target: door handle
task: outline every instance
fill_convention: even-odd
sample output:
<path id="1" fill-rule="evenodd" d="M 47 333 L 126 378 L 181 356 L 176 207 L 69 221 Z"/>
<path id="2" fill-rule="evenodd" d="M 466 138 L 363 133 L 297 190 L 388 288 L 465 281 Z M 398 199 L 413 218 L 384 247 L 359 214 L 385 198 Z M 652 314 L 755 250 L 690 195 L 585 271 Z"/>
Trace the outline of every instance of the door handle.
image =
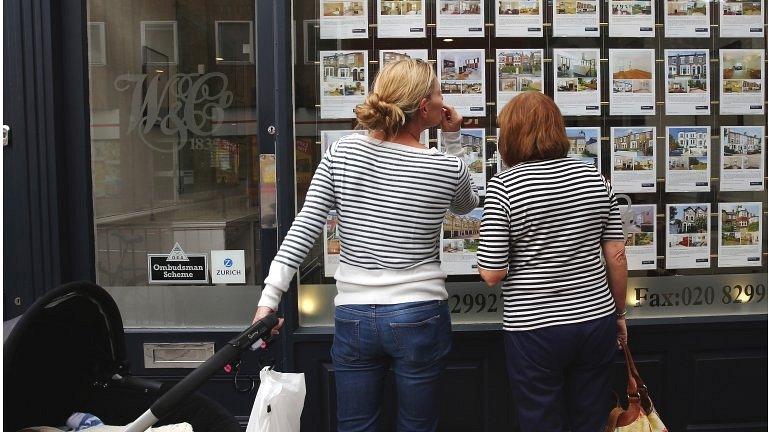
<path id="1" fill-rule="evenodd" d="M 2 128 L 2 139 L 3 147 L 8 146 L 10 143 L 10 127 L 7 125 L 3 125 Z"/>

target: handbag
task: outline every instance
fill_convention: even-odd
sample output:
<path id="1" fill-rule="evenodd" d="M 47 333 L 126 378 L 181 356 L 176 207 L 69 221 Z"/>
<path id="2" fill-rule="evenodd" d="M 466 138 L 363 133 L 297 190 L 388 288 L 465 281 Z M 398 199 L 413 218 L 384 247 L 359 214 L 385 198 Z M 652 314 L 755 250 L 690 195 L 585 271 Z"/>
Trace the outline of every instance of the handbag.
<path id="1" fill-rule="evenodd" d="M 624 410 L 616 396 L 616 406 L 610 412 L 605 432 L 669 432 L 660 418 L 650 398 L 647 387 L 638 373 L 631 354 L 626 342 L 620 341 L 626 362 L 628 379 L 627 386 L 628 406 Z"/>
<path id="2" fill-rule="evenodd" d="M 247 427 L 245 432 L 300 432 L 300 419 L 304 404 L 306 392 L 304 373 L 283 373 L 273 370 L 268 366 L 262 369 L 260 373 L 260 383 Z"/>

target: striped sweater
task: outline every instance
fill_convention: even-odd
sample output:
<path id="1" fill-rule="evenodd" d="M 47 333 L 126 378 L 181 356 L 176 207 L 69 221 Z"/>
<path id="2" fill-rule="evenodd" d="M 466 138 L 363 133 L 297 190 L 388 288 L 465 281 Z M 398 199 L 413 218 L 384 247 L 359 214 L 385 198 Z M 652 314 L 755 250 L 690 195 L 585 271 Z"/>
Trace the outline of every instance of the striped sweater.
<path id="1" fill-rule="evenodd" d="M 434 149 L 412 147 L 354 134 L 336 141 L 325 153 L 313 177 L 303 206 L 282 243 L 265 280 L 259 305 L 276 309 L 283 293 L 288 289 L 290 281 L 322 230 L 330 210 L 337 209 L 337 233 L 341 243 L 340 265 L 335 275 L 338 292 L 334 304 L 388 304 L 447 299 L 444 283 L 446 275 L 439 267 L 439 242 L 442 222 L 447 210 L 460 214 L 468 213 L 478 205 L 479 198 L 467 167 L 460 158 L 441 153 Z M 459 133 L 443 132 L 447 152 L 459 153 Z"/>
<path id="2" fill-rule="evenodd" d="M 504 304 L 503 322 L 505 331 L 529 330 L 557 325 L 581 322 L 606 316 L 614 312 L 614 302 L 608 287 L 605 267 L 601 260 L 601 241 L 624 240 L 618 204 L 608 182 L 593 168 L 576 159 L 563 158 L 552 160 L 536 161 L 519 164 L 497 175 L 488 183 L 480 232 L 480 243 L 478 251 L 478 267 L 492 270 L 509 269 L 502 286 Z"/>

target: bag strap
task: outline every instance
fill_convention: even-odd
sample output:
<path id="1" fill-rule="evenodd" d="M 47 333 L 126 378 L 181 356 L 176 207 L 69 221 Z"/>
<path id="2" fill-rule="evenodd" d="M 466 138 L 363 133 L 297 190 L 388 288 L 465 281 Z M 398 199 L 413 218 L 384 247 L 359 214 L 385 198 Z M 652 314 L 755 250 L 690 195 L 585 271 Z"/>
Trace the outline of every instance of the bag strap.
<path id="1" fill-rule="evenodd" d="M 653 404 L 648 393 L 647 387 L 638 372 L 631 353 L 627 344 L 622 340 L 620 343 L 626 359 L 628 374 L 628 379 L 627 392 L 628 396 L 639 396 L 641 406 L 647 415 L 654 410 Z"/>

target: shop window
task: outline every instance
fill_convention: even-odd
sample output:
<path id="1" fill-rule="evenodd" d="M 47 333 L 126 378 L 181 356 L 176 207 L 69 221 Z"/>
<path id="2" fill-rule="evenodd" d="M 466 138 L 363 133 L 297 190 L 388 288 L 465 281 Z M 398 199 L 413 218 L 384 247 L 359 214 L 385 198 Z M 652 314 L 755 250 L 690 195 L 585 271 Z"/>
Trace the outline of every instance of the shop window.
<path id="1" fill-rule="evenodd" d="M 88 52 L 89 64 L 96 66 L 103 66 L 107 64 L 106 53 L 105 28 L 105 22 L 88 22 L 88 31 L 87 35 L 88 39 Z"/>
<path id="2" fill-rule="evenodd" d="M 220 64 L 248 64 L 253 63 L 253 21 L 216 21 L 216 61 Z"/>
<path id="3" fill-rule="evenodd" d="M 174 21 L 141 21 L 141 38 L 142 56 L 143 64 L 147 64 L 152 65 L 177 64 L 178 60 L 178 50 L 177 23 Z"/>

